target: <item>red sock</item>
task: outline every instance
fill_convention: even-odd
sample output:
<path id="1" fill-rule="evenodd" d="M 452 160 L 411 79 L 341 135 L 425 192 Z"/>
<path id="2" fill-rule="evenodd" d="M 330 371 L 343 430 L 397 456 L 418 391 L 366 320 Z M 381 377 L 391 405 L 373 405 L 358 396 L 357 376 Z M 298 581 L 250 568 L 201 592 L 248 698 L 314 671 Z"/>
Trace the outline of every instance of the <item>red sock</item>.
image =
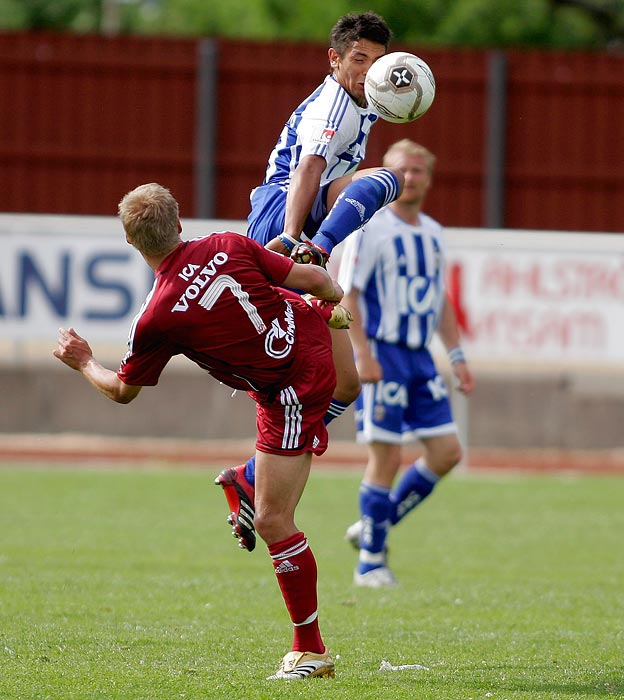
<path id="1" fill-rule="evenodd" d="M 277 579 L 287 608 L 294 626 L 293 651 L 308 651 L 316 653 L 323 653 L 325 649 L 319 630 L 317 604 L 317 568 L 314 556 L 303 533 L 299 532 L 285 540 L 271 545 L 269 549 Z"/>

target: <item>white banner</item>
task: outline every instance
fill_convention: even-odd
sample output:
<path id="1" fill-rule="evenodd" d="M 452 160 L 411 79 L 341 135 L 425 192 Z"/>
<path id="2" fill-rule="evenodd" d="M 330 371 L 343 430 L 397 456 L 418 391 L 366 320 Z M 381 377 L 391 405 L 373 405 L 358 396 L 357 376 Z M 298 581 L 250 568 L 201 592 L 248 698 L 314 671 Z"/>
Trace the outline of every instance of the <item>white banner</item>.
<path id="1" fill-rule="evenodd" d="M 488 230 L 447 228 L 449 290 L 457 307 L 463 330 L 463 344 L 472 362 L 534 364 L 548 362 L 591 366 L 624 365 L 624 235 L 610 234 Z M 116 217 L 0 215 L 0 340 L 11 343 L 54 342 L 59 326 L 72 326 L 90 340 L 118 343 L 125 340 L 132 320 L 153 282 L 152 273 L 136 250 L 126 243 L 121 226 Z M 245 231 L 244 221 L 184 220 L 183 237 L 190 238 L 221 230 Z"/>
<path id="2" fill-rule="evenodd" d="M 456 306 L 468 355 L 475 360 L 523 363 L 549 362 L 597 367 L 609 364 L 624 365 L 624 236 L 614 234 L 448 229 L 448 288 Z"/>
<path id="3" fill-rule="evenodd" d="M 153 273 L 136 250 L 126 243 L 122 227 L 117 217 L 0 215 L 0 337 L 3 341 L 21 342 L 56 339 L 59 326 L 72 327 L 90 340 L 118 342 L 126 339 L 131 322 L 153 284 Z M 241 230 L 242 222 L 210 221 L 183 221 L 183 234 L 186 239 L 207 234 L 217 230 Z"/>

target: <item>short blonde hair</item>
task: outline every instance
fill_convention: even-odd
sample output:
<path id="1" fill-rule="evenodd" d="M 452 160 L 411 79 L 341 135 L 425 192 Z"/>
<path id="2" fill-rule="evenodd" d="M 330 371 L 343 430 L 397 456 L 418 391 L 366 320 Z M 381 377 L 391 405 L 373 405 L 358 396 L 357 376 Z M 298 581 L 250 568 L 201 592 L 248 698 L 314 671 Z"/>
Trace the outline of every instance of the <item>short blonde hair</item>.
<path id="1" fill-rule="evenodd" d="M 428 173 L 432 174 L 436 161 L 436 156 L 423 146 L 409 139 L 405 138 L 389 146 L 383 158 L 383 165 L 387 167 L 391 166 L 394 154 L 401 153 L 408 155 L 421 156 L 425 161 Z"/>
<path id="2" fill-rule="evenodd" d="M 150 183 L 142 185 L 127 193 L 119 203 L 118 212 L 129 242 L 142 253 L 149 255 L 161 255 L 169 252 L 179 242 L 179 210 L 178 203 L 168 189 L 156 183 Z"/>

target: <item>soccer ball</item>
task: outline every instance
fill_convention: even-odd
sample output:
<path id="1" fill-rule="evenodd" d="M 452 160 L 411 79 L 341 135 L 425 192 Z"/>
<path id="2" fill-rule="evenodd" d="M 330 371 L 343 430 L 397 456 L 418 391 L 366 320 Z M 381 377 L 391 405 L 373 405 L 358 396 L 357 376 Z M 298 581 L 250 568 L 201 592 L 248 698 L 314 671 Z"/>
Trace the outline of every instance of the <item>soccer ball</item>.
<path id="1" fill-rule="evenodd" d="M 365 94 L 370 107 L 384 120 L 395 123 L 407 123 L 420 117 L 430 108 L 435 96 L 435 80 L 432 72 L 427 63 L 415 55 L 405 52 L 394 52 L 381 57 L 373 63 L 367 73 L 365 81 Z"/>

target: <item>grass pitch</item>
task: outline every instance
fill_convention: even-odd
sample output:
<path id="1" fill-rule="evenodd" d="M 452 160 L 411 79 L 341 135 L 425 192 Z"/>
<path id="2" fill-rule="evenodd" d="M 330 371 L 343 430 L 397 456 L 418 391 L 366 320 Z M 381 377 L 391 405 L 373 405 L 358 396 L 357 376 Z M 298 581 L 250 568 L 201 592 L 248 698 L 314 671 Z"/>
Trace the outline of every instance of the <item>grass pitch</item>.
<path id="1" fill-rule="evenodd" d="M 291 626 L 263 543 L 252 554 L 237 549 L 225 523 L 226 507 L 221 491 L 211 483 L 221 467 L 204 471 L 53 469 L 17 467 L 0 469 L 0 699 L 122 700 L 329 698 L 338 700 L 591 699 L 624 698 L 624 478 L 586 477 L 457 475 L 443 481 L 433 496 L 391 534 L 391 564 L 402 586 L 390 591 L 357 590 L 350 584 L 356 556 L 341 538 L 356 514 L 359 474 L 314 471 L 300 506 L 299 525 L 306 533 L 318 561 L 321 630 L 337 659 L 336 678 L 293 682 L 266 681 L 290 646 Z M 423 667 L 395 671 L 379 670 L 384 660 L 395 666 L 417 664 Z"/>

